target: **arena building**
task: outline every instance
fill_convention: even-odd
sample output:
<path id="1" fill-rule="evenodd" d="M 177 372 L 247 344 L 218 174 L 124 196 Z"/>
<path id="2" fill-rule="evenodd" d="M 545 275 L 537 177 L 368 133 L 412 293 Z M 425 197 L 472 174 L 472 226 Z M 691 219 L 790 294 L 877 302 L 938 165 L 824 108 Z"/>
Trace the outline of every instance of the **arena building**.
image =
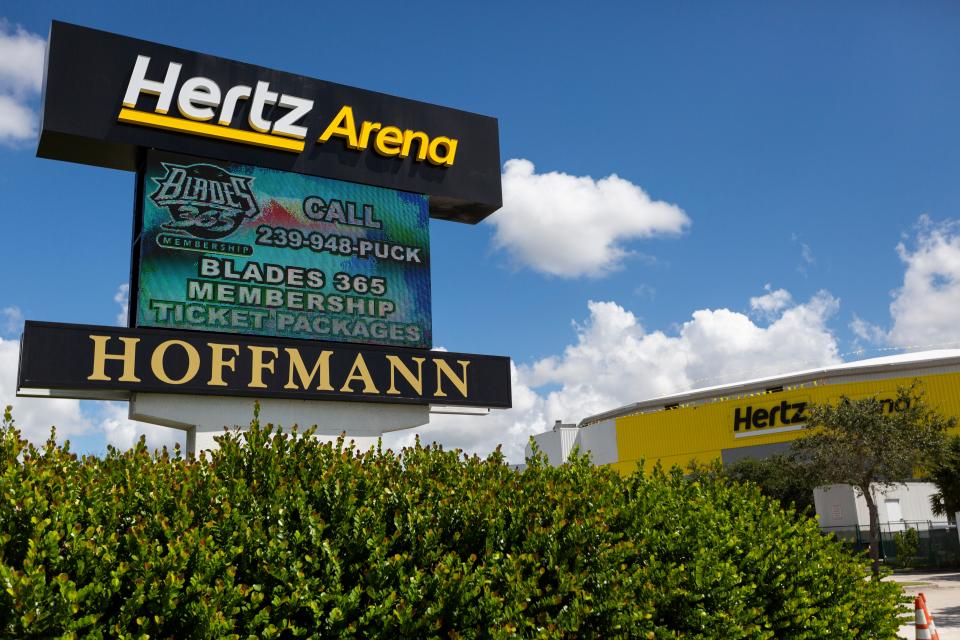
<path id="1" fill-rule="evenodd" d="M 691 461 L 729 464 L 745 457 L 761 458 L 787 451 L 804 426 L 809 405 L 835 402 L 842 396 L 853 399 L 875 396 L 885 401 L 884 411 L 896 411 L 897 390 L 919 379 L 928 404 L 943 415 L 960 417 L 960 350 L 937 350 L 875 358 L 690 391 L 638 402 L 583 419 L 578 425 L 557 423 L 552 431 L 534 436 L 536 443 L 552 464 L 561 464 L 576 446 L 582 452 L 589 452 L 595 465 L 609 465 L 624 475 L 635 470 L 641 462 L 648 471 L 658 462 L 668 468 L 674 464 L 686 468 Z M 867 512 L 851 489 L 835 486 L 817 490 L 817 504 L 823 526 L 859 524 Z M 928 499 L 934 488 L 928 483 L 915 483 L 886 493 L 888 501 L 903 500 L 903 504 L 889 504 L 890 517 L 885 519 L 933 520 Z"/>
<path id="2" fill-rule="evenodd" d="M 852 399 L 874 396 L 886 401 L 884 410 L 895 411 L 896 390 L 919 380 L 930 406 L 947 416 L 960 416 L 960 350 L 938 350 L 876 358 L 690 391 L 638 402 L 585 418 L 578 425 L 557 423 L 552 431 L 534 436 L 538 446 L 555 465 L 563 462 L 576 445 L 583 452 L 589 451 L 595 464 L 609 465 L 623 473 L 631 473 L 641 461 L 649 471 L 658 461 L 666 468 L 676 464 L 684 468 L 694 459 L 701 463 L 718 460 L 728 464 L 745 457 L 761 458 L 785 451 L 804 427 L 807 408 L 811 405 L 837 401 L 842 395 Z"/>

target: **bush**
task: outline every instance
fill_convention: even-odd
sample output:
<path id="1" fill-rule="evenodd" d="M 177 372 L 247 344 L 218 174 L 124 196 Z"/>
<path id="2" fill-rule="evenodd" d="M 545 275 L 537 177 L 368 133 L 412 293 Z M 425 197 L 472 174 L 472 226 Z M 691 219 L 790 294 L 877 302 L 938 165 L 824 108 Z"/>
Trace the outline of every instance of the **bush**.
<path id="1" fill-rule="evenodd" d="M 907 528 L 906 530 L 895 532 L 893 537 L 896 551 L 896 558 L 897 564 L 901 567 L 906 567 L 910 566 L 911 561 L 916 558 L 919 548 L 919 532 L 914 528 Z"/>
<path id="2" fill-rule="evenodd" d="M 758 459 L 747 457 L 728 465 L 722 464 L 718 459 L 704 464 L 692 459 L 688 466 L 688 477 L 698 479 L 706 475 L 725 475 L 729 480 L 743 483 L 750 482 L 756 484 L 763 495 L 775 499 L 785 507 L 792 508 L 801 513 L 815 514 L 814 493 L 816 482 L 808 468 L 790 456 L 780 454 Z"/>
<path id="3" fill-rule="evenodd" d="M 679 470 L 621 477 L 580 457 L 558 469 L 536 456 L 522 472 L 513 471 L 496 452 L 484 460 L 432 447 L 360 452 L 340 442 L 328 444 L 254 423 L 248 433 L 224 435 L 219 451 L 195 461 L 169 453 L 151 454 L 142 443 L 125 453 L 111 448 L 105 457 L 77 456 L 52 441 L 37 449 L 21 439 L 8 416 L 0 440 L 0 637 L 146 637 L 567 638 L 894 638 L 903 597 L 895 584 L 866 580 L 867 566 L 821 534 L 816 523 L 761 496 L 755 487 L 714 479 L 687 481 Z"/>

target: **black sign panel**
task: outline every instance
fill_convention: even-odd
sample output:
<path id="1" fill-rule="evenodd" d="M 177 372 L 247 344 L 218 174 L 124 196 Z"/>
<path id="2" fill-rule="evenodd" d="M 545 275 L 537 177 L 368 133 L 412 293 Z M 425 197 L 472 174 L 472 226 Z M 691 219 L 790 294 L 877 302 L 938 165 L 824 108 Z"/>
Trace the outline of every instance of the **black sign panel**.
<path id="1" fill-rule="evenodd" d="M 413 349 L 152 329 L 133 329 L 27 321 L 22 335 L 18 389 L 151 392 L 238 396 L 507 408 L 511 407 L 510 358 Z"/>
<path id="2" fill-rule="evenodd" d="M 38 156 L 135 171 L 144 149 L 154 148 L 429 195 L 431 216 L 475 224 L 501 206 L 498 125 L 494 118 L 373 92 L 55 21 L 48 41 L 42 126 Z"/>

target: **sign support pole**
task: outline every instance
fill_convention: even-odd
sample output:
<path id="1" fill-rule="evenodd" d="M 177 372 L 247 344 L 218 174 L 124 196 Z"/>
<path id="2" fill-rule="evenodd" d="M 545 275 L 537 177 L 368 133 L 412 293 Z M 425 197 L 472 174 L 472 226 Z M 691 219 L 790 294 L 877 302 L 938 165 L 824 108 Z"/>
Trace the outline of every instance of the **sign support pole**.
<path id="1" fill-rule="evenodd" d="M 288 431 L 296 424 L 301 432 L 316 425 L 315 438 L 333 441 L 343 433 L 348 441 L 353 440 L 359 449 L 364 450 L 376 444 L 377 439 L 387 432 L 421 426 L 429 423 L 429 405 L 391 405 L 357 402 L 341 402 L 264 398 L 260 400 L 260 424 L 273 423 Z M 245 430 L 253 417 L 255 399 L 247 398 L 150 393 L 132 393 L 129 405 L 129 419 L 185 430 L 187 435 L 186 453 L 196 455 L 203 450 L 212 450 L 218 447 L 214 438 L 224 434 L 224 428 Z"/>

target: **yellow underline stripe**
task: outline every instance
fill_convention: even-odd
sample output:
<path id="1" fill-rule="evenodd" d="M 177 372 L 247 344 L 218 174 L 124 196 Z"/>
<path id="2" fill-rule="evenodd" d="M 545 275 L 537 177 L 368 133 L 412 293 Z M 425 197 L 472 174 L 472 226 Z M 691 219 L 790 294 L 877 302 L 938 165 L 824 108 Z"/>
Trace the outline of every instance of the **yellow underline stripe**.
<path id="1" fill-rule="evenodd" d="M 118 117 L 118 121 L 197 135 L 298 153 L 304 150 L 304 141 L 288 139 L 273 135 L 235 129 L 224 126 L 199 122 L 153 113 L 143 112 L 122 107 Z"/>

